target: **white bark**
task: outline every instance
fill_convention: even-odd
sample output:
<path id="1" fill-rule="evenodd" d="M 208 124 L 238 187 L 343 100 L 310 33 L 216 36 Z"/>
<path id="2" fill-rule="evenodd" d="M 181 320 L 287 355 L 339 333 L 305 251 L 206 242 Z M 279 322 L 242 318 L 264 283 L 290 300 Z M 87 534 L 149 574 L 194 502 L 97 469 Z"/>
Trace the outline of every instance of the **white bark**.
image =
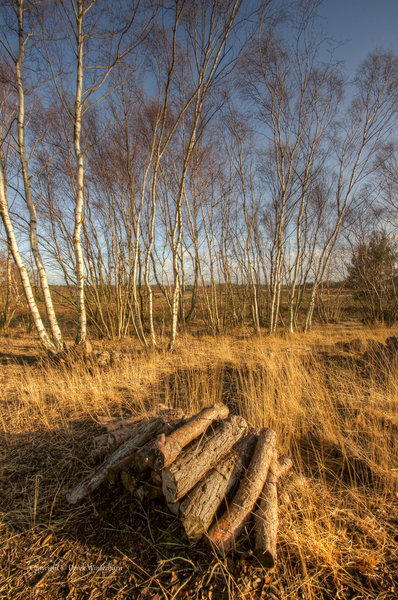
<path id="1" fill-rule="evenodd" d="M 29 172 L 28 162 L 26 154 L 25 135 L 25 94 L 23 84 L 22 71 L 25 54 L 25 45 L 29 37 L 24 38 L 24 24 L 23 20 L 24 6 L 24 0 L 19 0 L 17 5 L 18 11 L 18 27 L 19 49 L 18 57 L 15 64 L 16 72 L 16 80 L 19 102 L 19 106 L 17 123 L 18 135 L 18 147 L 23 176 L 25 195 L 25 201 L 29 212 L 30 244 L 39 276 L 44 299 L 44 302 L 49 322 L 54 345 L 60 353 L 64 348 L 64 344 L 62 334 L 57 321 L 46 272 L 38 245 L 37 232 L 37 217 L 36 208 L 32 196 Z"/>
<path id="2" fill-rule="evenodd" d="M 82 98 L 83 78 L 84 37 L 83 30 L 84 6 L 83 0 L 77 0 L 76 24 L 77 28 L 77 65 L 75 103 L 74 126 L 74 147 L 77 170 L 76 179 L 76 192 L 75 209 L 74 213 L 75 217 L 73 240 L 76 264 L 75 266 L 76 276 L 76 298 L 78 314 L 78 326 L 76 336 L 76 343 L 79 344 L 85 341 L 87 333 L 87 321 L 85 304 L 84 283 L 85 278 L 84 273 L 84 261 L 81 243 L 81 233 L 83 216 L 84 200 L 84 158 L 81 149 Z"/>
<path id="3" fill-rule="evenodd" d="M 10 218 L 8 207 L 6 182 L 2 165 L 0 162 L 0 212 L 10 246 L 14 261 L 19 271 L 25 296 L 33 322 L 43 347 L 49 352 L 53 354 L 57 353 L 57 348 L 49 336 L 45 328 L 35 300 L 33 291 L 28 272 L 21 256 L 18 246 L 12 222 Z"/>

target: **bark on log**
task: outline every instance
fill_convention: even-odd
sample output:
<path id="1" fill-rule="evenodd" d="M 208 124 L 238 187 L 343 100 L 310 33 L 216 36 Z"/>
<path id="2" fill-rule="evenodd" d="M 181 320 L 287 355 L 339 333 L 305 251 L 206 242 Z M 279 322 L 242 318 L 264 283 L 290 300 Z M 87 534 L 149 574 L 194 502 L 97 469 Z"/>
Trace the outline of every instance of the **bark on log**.
<path id="1" fill-rule="evenodd" d="M 109 452 L 108 443 L 108 434 L 103 434 L 99 436 L 96 436 L 93 440 L 93 448 L 91 454 L 91 456 L 95 459 L 103 458 Z"/>
<path id="2" fill-rule="evenodd" d="M 108 443 L 108 436 L 111 434 L 106 433 L 105 434 L 101 434 L 93 438 L 93 447 L 95 450 L 99 449 L 103 447 L 107 447 Z"/>
<path id="3" fill-rule="evenodd" d="M 278 478 L 282 476 L 289 470 L 292 465 L 291 459 L 286 456 L 281 457 L 278 461 L 277 453 L 275 451 L 269 470 L 265 484 L 260 498 L 259 507 L 254 516 L 255 528 L 255 556 L 263 567 L 267 569 L 271 569 L 275 566 L 276 558 L 276 550 L 278 523 L 278 501 L 277 486 Z"/>
<path id="4" fill-rule="evenodd" d="M 136 467 L 142 471 L 150 467 L 159 471 L 163 468 L 169 466 L 178 456 L 183 448 L 185 447 L 192 441 L 200 436 L 214 420 L 227 418 L 229 411 L 228 407 L 223 404 L 219 403 L 211 407 L 204 409 L 190 419 L 183 425 L 167 436 L 162 436 L 151 444 L 141 450 L 137 455 Z"/>
<path id="5" fill-rule="evenodd" d="M 119 418 L 103 416 L 98 417 L 99 424 L 103 426 L 107 431 L 107 432 L 111 433 L 120 429 L 124 427 L 128 427 L 142 421 L 142 417 L 135 416 L 124 418 Z"/>
<path id="6" fill-rule="evenodd" d="M 197 482 L 225 456 L 236 442 L 243 436 L 247 429 L 247 422 L 241 417 L 237 416 L 233 416 L 223 422 L 209 435 L 198 440 L 168 467 L 162 470 L 162 486 L 164 495 L 167 503 L 174 503 L 184 496 L 194 487 Z"/>
<path id="7" fill-rule="evenodd" d="M 140 425 L 130 438 L 121 445 L 106 461 L 68 493 L 66 497 L 69 504 L 75 504 L 99 487 L 102 482 L 106 479 L 107 474 L 110 469 L 114 471 L 119 470 L 131 462 L 134 452 L 154 436 L 159 434 L 166 425 L 161 417 L 154 417 L 147 422 Z"/>
<path id="8" fill-rule="evenodd" d="M 196 543 L 208 530 L 221 503 L 225 497 L 234 487 L 238 482 L 244 470 L 249 463 L 259 436 L 259 429 L 251 429 L 247 436 L 239 441 L 219 466 L 217 466 L 204 477 L 181 503 L 180 508 L 180 515 L 187 537 L 191 543 Z"/>
<path id="9" fill-rule="evenodd" d="M 142 423 L 145 419 L 132 417 L 133 418 L 119 419 L 113 422 L 107 421 L 106 427 L 112 430 L 108 433 L 95 437 L 93 441 L 94 445 L 94 449 L 92 455 L 95 457 L 99 457 L 113 451 L 133 435 L 136 430 Z M 165 433 L 169 433 L 184 422 L 184 414 L 182 409 L 178 409 L 162 408 L 157 416 L 161 417 L 165 424 L 168 423 L 168 428 L 164 429 Z"/>
<path id="10" fill-rule="evenodd" d="M 269 429 L 262 429 L 251 461 L 248 469 L 229 508 L 209 531 L 208 538 L 211 544 L 219 551 L 227 552 L 232 548 L 234 541 L 238 538 L 246 523 L 263 488 L 274 452 L 276 440 L 276 433 Z"/>
<path id="11" fill-rule="evenodd" d="M 144 419 L 142 416 L 119 417 L 97 416 L 98 421 L 110 434 L 120 429 L 142 423 Z M 169 415 L 171 419 L 173 414 L 177 420 L 178 415 L 183 416 L 183 411 L 178 408 L 171 408 L 161 402 L 155 409 L 155 414 L 151 415 L 152 416 L 162 417 Z"/>
<path id="12" fill-rule="evenodd" d="M 136 469 L 141 472 L 143 472 L 149 468 L 152 467 L 158 452 L 158 448 L 164 444 L 166 440 L 165 434 L 161 434 L 160 436 L 153 440 L 151 440 L 136 453 L 134 460 Z"/>
<path id="13" fill-rule="evenodd" d="M 93 447 L 94 445 L 93 455 L 99 456 L 114 451 L 118 447 L 125 441 L 134 434 L 135 430 L 140 426 L 141 422 L 142 421 L 138 421 L 137 423 L 130 426 L 123 427 L 112 432 L 113 433 L 108 433 L 97 436 L 93 439 Z"/>

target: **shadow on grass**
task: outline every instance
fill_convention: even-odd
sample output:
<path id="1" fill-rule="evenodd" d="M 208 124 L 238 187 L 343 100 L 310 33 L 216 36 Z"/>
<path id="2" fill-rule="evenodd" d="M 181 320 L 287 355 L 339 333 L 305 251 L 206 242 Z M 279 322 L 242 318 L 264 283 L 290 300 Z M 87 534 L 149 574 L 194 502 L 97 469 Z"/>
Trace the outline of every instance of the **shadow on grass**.
<path id="1" fill-rule="evenodd" d="M 69 423 L 68 429 L 43 430 L 20 434 L 2 434 L 3 457 L 0 484 L 0 565 L 8 597 L 13 599 L 38 598 L 55 600 L 63 598 L 155 598 L 158 592 L 161 598 L 208 598 L 209 586 L 215 583 L 223 588 L 226 584 L 217 567 L 218 560 L 207 547 L 191 548 L 185 539 L 180 521 L 168 512 L 162 500 L 140 499 L 126 490 L 118 477 L 113 483 L 105 481 L 96 492 L 76 506 L 69 506 L 64 495 L 98 464 L 91 456 L 90 445 L 93 437 L 103 431 L 94 423 L 87 419 Z M 184 597 L 181 592 L 196 583 L 196 590 Z M 137 484 L 138 488 L 147 481 L 144 476 Z M 213 598 L 228 598 L 221 592 Z"/>
<path id="2" fill-rule="evenodd" d="M 43 357 L 38 355 L 21 353 L 22 352 L 16 353 L 14 348 L 11 352 L 0 352 L 0 364 L 5 365 L 12 364 L 32 366 L 41 365 L 43 361 Z"/>
<path id="3" fill-rule="evenodd" d="M 96 598 L 145 599 L 214 598 L 240 598 L 241 564 L 238 559 L 247 555 L 251 545 L 244 535 L 234 559 L 220 560 L 206 547 L 189 548 L 179 521 L 169 513 L 161 500 L 140 499 L 126 490 L 118 479 L 113 483 L 107 481 L 85 501 L 76 506 L 68 506 L 64 495 L 97 465 L 91 454 L 91 439 L 103 431 L 89 418 L 68 422 L 67 426 L 15 434 L 0 433 L 3 457 L 0 478 L 0 562 L 3 582 L 0 592 L 16 600 L 28 598 L 92 600 Z M 260 365 L 255 370 L 226 363 L 197 369 L 178 369 L 157 383 L 156 399 L 174 406 L 190 406 L 191 397 L 226 402 L 234 413 L 238 410 L 243 379 L 267 377 L 267 364 Z M 366 462 L 355 465 L 356 455 L 351 461 L 340 447 L 329 447 L 315 435 L 310 438 L 296 440 L 295 461 L 308 477 L 336 477 L 355 484 L 374 485 L 374 476 Z M 250 599 L 273 597 L 260 594 L 266 576 L 261 571 L 259 588 L 251 591 Z M 332 591 L 326 591 L 320 598 L 333 598 Z M 147 395 L 148 408 L 155 397 Z M 300 577 L 300 563 L 295 566 Z"/>

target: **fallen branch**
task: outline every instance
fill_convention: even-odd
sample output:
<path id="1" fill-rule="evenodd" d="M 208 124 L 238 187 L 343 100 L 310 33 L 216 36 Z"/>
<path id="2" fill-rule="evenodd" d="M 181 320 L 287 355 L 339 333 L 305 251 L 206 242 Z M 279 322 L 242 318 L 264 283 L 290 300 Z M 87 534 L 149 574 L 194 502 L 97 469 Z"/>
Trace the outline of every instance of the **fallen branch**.
<path id="1" fill-rule="evenodd" d="M 209 542 L 219 551 L 228 552 L 232 547 L 234 542 L 240 534 L 248 520 L 256 502 L 263 488 L 274 452 L 276 440 L 276 434 L 273 430 L 267 429 L 262 429 L 251 461 L 248 469 L 229 508 L 209 531 L 208 538 Z"/>
<path id="2" fill-rule="evenodd" d="M 104 426 L 108 429 L 109 432 L 95 437 L 93 441 L 94 449 L 92 453 L 93 457 L 102 457 L 110 452 L 112 452 L 117 448 L 125 441 L 131 437 L 144 420 L 137 417 L 118 419 L 102 418 Z M 165 429 L 165 433 L 171 433 L 174 429 L 182 424 L 185 416 L 181 408 L 176 409 L 164 407 L 162 404 L 156 416 L 161 417 L 164 422 L 169 424 L 169 428 Z M 153 443 L 152 439 L 149 444 Z"/>
<path id="3" fill-rule="evenodd" d="M 221 464 L 217 466 L 201 480 L 181 503 L 179 512 L 188 539 L 193 543 L 197 542 L 209 528 L 220 505 L 229 492 L 233 489 L 238 482 L 244 470 L 248 465 L 258 439 L 259 429 L 252 429 L 245 438 L 240 440 L 234 447 Z"/>
<path id="4" fill-rule="evenodd" d="M 142 421 L 142 417 L 138 417 L 138 416 L 122 418 L 123 417 L 114 418 L 116 417 L 98 416 L 98 420 L 101 425 L 109 432 L 113 432 L 125 427 L 128 427 L 137 423 L 138 422 Z"/>
<path id="5" fill-rule="evenodd" d="M 243 436 L 247 429 L 247 423 L 242 417 L 232 416 L 220 424 L 213 433 L 198 440 L 175 460 L 170 466 L 162 470 L 162 487 L 167 504 L 176 502 L 192 489 L 198 481 L 224 457 L 238 440 Z"/>
<path id="6" fill-rule="evenodd" d="M 92 455 L 95 457 L 100 457 L 113 451 L 133 435 L 136 430 L 141 424 L 142 419 L 135 424 L 129 426 L 125 426 L 110 433 L 102 434 L 93 438 L 93 447 Z"/>
<path id="7" fill-rule="evenodd" d="M 276 550 L 278 523 L 278 501 L 277 486 L 278 478 L 284 475 L 292 466 L 292 462 L 290 458 L 285 455 L 278 460 L 276 451 L 270 466 L 265 484 L 260 498 L 259 507 L 254 516 L 255 528 L 255 555 L 263 567 L 269 569 L 274 567 L 276 560 Z"/>
<path id="8" fill-rule="evenodd" d="M 121 445 L 105 462 L 67 494 L 67 501 L 71 504 L 75 504 L 81 500 L 90 493 L 97 489 L 106 478 L 109 470 L 119 470 L 131 462 L 134 452 L 154 436 L 159 434 L 166 425 L 161 417 L 154 417 L 147 422 L 140 425 L 130 438 Z"/>
<path id="9" fill-rule="evenodd" d="M 178 456 L 183 448 L 203 433 L 214 420 L 227 418 L 229 411 L 228 407 L 220 403 L 211 407 L 206 408 L 190 419 L 183 425 L 167 436 L 163 435 L 159 438 L 148 444 L 137 453 L 135 465 L 139 470 L 143 471 L 150 467 L 158 471 L 172 463 Z"/>

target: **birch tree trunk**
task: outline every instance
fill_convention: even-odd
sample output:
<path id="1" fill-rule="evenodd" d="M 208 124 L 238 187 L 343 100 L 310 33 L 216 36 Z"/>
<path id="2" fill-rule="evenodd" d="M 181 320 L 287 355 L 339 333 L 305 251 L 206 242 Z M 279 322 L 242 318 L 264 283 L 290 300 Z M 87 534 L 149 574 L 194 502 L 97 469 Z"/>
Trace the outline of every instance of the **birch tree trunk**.
<path id="1" fill-rule="evenodd" d="M 6 277 L 6 288 L 5 303 L 3 313 L 3 330 L 6 332 L 8 329 L 12 316 L 11 306 L 12 288 L 12 254 L 9 242 L 7 244 L 7 254 Z"/>
<path id="2" fill-rule="evenodd" d="M 24 0 L 18 0 L 17 4 L 18 14 L 18 32 L 19 50 L 18 57 L 15 64 L 16 74 L 16 83 L 18 92 L 19 106 L 17 123 L 18 135 L 18 148 L 22 171 L 25 194 L 25 201 L 28 208 L 30 220 L 29 224 L 30 234 L 30 243 L 35 262 L 38 272 L 46 310 L 54 345 L 57 351 L 60 352 L 64 349 L 63 337 L 57 321 L 46 272 L 38 245 L 37 230 L 37 217 L 36 208 L 33 200 L 29 172 L 28 162 L 26 154 L 25 133 L 25 95 L 22 74 L 23 63 L 25 55 L 25 44 L 29 40 L 30 34 L 25 37 L 24 30 Z"/>
<path id="3" fill-rule="evenodd" d="M 175 206 L 175 220 L 172 234 L 173 274 L 173 283 L 171 325 L 169 344 L 169 351 L 174 348 L 177 333 L 180 286 L 179 257 L 181 248 L 182 232 L 182 201 L 184 197 L 186 180 L 188 168 L 197 139 L 198 129 L 205 101 L 209 91 L 209 87 L 213 84 L 223 57 L 230 32 L 240 8 L 239 0 L 235 0 L 226 6 L 225 14 L 218 13 L 221 7 L 215 3 L 209 8 L 199 2 L 197 9 L 204 23 L 208 21 L 209 27 L 204 37 L 203 47 L 199 50 L 196 44 L 193 49 L 195 54 L 197 70 L 197 85 L 195 93 L 195 107 L 188 142 L 184 153 L 182 170 L 178 184 L 178 191 Z M 188 35 L 193 39 L 197 39 L 199 26 L 196 20 L 191 24 L 192 28 Z"/>
<path id="4" fill-rule="evenodd" d="M 373 172 L 374 166 L 372 160 L 391 134 L 397 115 L 397 100 L 396 91 L 397 83 L 398 61 L 392 54 L 375 52 L 367 58 L 360 67 L 355 81 L 356 92 L 348 112 L 350 117 L 343 130 L 343 139 L 340 147 L 336 144 L 336 156 L 339 166 L 339 170 L 335 194 L 335 219 L 326 235 L 326 239 L 315 267 L 315 276 L 305 322 L 305 331 L 309 331 L 311 327 L 317 293 L 339 240 L 345 217 L 353 199 L 356 188 L 363 183 L 365 178 Z"/>
<path id="5" fill-rule="evenodd" d="M 85 341 L 87 334 L 87 320 L 85 304 L 84 283 L 85 278 L 84 273 L 84 261 L 81 242 L 81 233 L 83 217 L 84 199 L 84 158 L 81 149 L 82 102 L 83 76 L 84 38 L 83 30 L 84 6 L 83 0 L 77 0 L 77 4 L 75 12 L 77 31 L 77 63 L 76 84 L 75 103 L 74 126 L 74 149 L 77 169 L 76 178 L 76 195 L 74 216 L 75 216 L 73 239 L 74 250 L 76 263 L 75 267 L 76 275 L 76 298 L 78 314 L 78 325 L 76 335 L 76 344 L 80 344 Z"/>
<path id="6" fill-rule="evenodd" d="M 7 186 L 4 174 L 3 166 L 0 160 L 0 212 L 7 235 L 8 240 L 14 261 L 19 271 L 24 292 L 30 313 L 40 341 L 45 349 L 52 354 L 57 354 L 57 348 L 48 334 L 43 323 L 34 295 L 28 272 L 21 256 L 18 246 L 12 222 L 9 214 L 7 196 Z"/>

